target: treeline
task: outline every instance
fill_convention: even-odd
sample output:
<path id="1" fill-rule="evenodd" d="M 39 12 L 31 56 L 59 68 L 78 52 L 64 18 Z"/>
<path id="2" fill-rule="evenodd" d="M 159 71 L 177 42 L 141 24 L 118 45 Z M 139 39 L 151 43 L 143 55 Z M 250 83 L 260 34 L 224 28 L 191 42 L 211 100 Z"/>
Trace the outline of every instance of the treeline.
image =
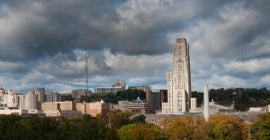
<path id="1" fill-rule="evenodd" d="M 226 89 L 222 88 L 220 89 L 210 89 L 209 92 L 209 99 L 214 101 L 222 105 L 226 105 L 226 106 L 230 105 L 234 103 L 234 107 L 236 110 L 245 111 L 249 109 L 249 107 L 261 107 L 270 104 L 270 91 L 265 88 L 258 89 L 252 88 L 232 88 Z M 192 96 L 195 97 L 197 97 L 198 105 L 202 104 L 203 102 L 203 93 L 198 92 L 194 91 L 196 92 L 192 92 Z"/>
<path id="2" fill-rule="evenodd" d="M 98 117 L 92 117 L 89 115 L 85 115 L 81 118 L 77 119 L 53 118 L 41 117 L 34 116 L 30 117 L 23 117 L 16 115 L 0 115 L 0 139 L 3 140 L 65 140 L 111 140 L 115 140 L 120 139 L 118 134 L 117 129 L 124 125 L 134 123 L 144 123 L 145 117 L 141 115 L 133 118 L 134 119 L 128 119 L 132 114 L 128 112 L 116 111 L 114 112 L 109 112 L 106 117 L 96 116 Z"/>
<path id="3" fill-rule="evenodd" d="M 206 140 L 212 139 L 229 140 L 256 140 L 260 139 L 263 140 L 270 139 L 270 113 L 261 115 L 254 121 L 252 125 L 248 124 L 237 118 L 231 116 L 223 115 L 211 116 L 207 122 L 202 117 L 196 116 L 183 116 L 172 119 L 167 118 L 160 122 L 159 125 L 150 124 L 145 122 L 145 116 L 141 115 L 131 118 L 132 113 L 119 111 L 114 112 L 110 112 L 105 118 L 99 116 L 97 117 L 92 117 L 86 114 L 83 118 L 69 120 L 61 118 L 54 118 L 22 117 L 15 115 L 0 115 L 0 139 L 21 140 L 29 140 L 33 139 L 40 140 L 199 140 L 197 139 Z"/>
<path id="4" fill-rule="evenodd" d="M 133 101 L 131 100 L 136 100 L 138 96 L 141 100 L 145 101 L 146 99 L 146 93 L 144 91 L 135 89 L 128 89 L 126 90 L 117 92 L 116 94 L 110 93 L 103 95 L 95 95 L 91 97 L 91 101 L 98 101 L 102 99 L 103 100 L 106 102 L 117 104 L 118 102 L 119 101 L 124 100 Z"/>

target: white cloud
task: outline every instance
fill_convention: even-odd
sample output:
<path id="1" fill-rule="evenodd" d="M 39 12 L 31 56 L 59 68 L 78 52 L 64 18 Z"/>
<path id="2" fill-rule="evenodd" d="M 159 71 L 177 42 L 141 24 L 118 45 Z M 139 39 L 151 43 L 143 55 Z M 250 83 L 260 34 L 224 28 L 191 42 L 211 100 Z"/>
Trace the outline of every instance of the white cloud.
<path id="1" fill-rule="evenodd" d="M 239 87 L 245 87 L 247 84 L 245 80 L 240 78 L 235 77 L 227 75 L 221 75 L 213 74 L 209 80 L 207 81 L 209 81 L 209 85 L 213 87 L 214 88 L 220 88 L 225 87 L 223 88 Z"/>
<path id="2" fill-rule="evenodd" d="M 26 67 L 25 64 L 18 62 L 20 63 L 14 62 L 0 61 L 0 65 L 1 69 L 0 71 L 20 71 L 20 70 L 25 68 Z"/>
<path id="3" fill-rule="evenodd" d="M 269 86 L 270 84 L 270 74 L 266 75 L 265 76 L 260 78 L 260 80 L 259 84 L 263 86 Z"/>
<path id="4" fill-rule="evenodd" d="M 240 61 L 234 61 L 229 63 L 224 66 L 227 71 L 234 72 L 248 72 L 253 74 L 255 73 L 268 72 L 270 68 L 270 58 L 264 58 L 260 59 L 255 59 Z"/>
<path id="5" fill-rule="evenodd" d="M 106 65 L 116 71 L 123 72 L 131 72 L 140 73 L 144 75 L 143 73 L 147 73 L 148 74 L 152 73 L 152 74 L 156 72 L 156 71 L 160 72 L 160 70 L 162 70 L 167 69 L 169 65 L 171 62 L 172 58 L 171 54 L 153 55 L 155 56 L 145 55 L 127 55 L 119 53 L 117 54 L 113 54 L 109 51 L 105 51 L 104 54 L 105 61 Z"/>

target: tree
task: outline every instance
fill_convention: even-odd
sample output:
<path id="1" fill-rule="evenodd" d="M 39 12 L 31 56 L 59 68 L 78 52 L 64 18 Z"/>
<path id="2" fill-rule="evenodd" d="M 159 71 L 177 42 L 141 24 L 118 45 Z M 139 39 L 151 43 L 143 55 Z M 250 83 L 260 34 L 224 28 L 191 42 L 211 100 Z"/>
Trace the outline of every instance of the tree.
<path id="1" fill-rule="evenodd" d="M 162 133 L 162 130 L 157 126 L 153 124 L 147 123 L 143 123 L 145 124 L 137 124 L 137 127 L 135 127 L 134 134 L 134 138 L 136 138 L 138 140 L 163 140 L 167 139 L 167 137 L 163 131 Z"/>
<path id="2" fill-rule="evenodd" d="M 58 135 L 60 135 L 60 139 L 65 140 L 74 140 L 78 139 L 79 136 L 80 138 L 80 130 L 79 132 L 80 128 L 79 130 L 81 123 L 80 124 L 79 120 L 63 120 L 61 123 L 60 128 L 59 128 L 61 133 Z"/>
<path id="3" fill-rule="evenodd" d="M 234 100 L 234 106 L 236 110 L 245 111 L 247 111 L 251 106 L 255 107 L 264 106 L 268 104 L 270 104 L 270 91 L 265 88 L 265 87 L 260 89 L 250 88 L 235 88 L 223 89 L 225 88 L 217 89 L 210 89 L 209 94 L 210 101 L 212 99 L 216 102 L 223 105 L 231 105 L 233 102 Z M 203 97 L 202 99 L 203 95 L 204 94 L 196 92 L 192 92 L 192 97 L 196 97 L 199 105 L 202 103 Z"/>
<path id="4" fill-rule="evenodd" d="M 258 116 L 258 117 L 254 122 L 251 127 L 250 131 L 252 139 L 256 140 L 254 139 L 263 140 L 270 139 L 270 113 L 265 113 L 267 114 L 262 114 Z"/>
<path id="5" fill-rule="evenodd" d="M 110 127 L 112 128 L 116 128 L 117 129 L 123 126 L 131 123 L 131 120 L 128 118 L 132 115 L 131 113 L 127 111 L 123 112 L 123 111 L 118 110 L 116 111 L 112 111 L 107 113 L 108 122 Z"/>
<path id="6" fill-rule="evenodd" d="M 118 130 L 119 135 L 121 139 L 128 140 L 163 140 L 168 138 L 166 136 L 159 127 L 152 124 L 146 123 L 144 124 L 129 124 L 122 127 Z"/>
<path id="7" fill-rule="evenodd" d="M 17 115 L 0 115 L 0 139 L 18 139 L 19 137 L 20 132 L 20 128 L 19 123 L 21 119 L 21 117 Z"/>
<path id="8" fill-rule="evenodd" d="M 247 124 L 246 124 L 242 121 L 239 119 L 232 116 L 224 115 L 215 115 L 217 116 L 212 116 L 207 123 L 209 123 L 208 126 L 211 126 L 209 131 L 208 136 L 213 139 L 228 140 L 235 139 L 233 140 L 238 140 L 247 139 L 248 134 L 247 136 L 245 129 Z M 212 130 L 212 134 L 211 132 Z"/>
<path id="9" fill-rule="evenodd" d="M 201 125 L 204 121 L 202 118 L 191 116 L 184 116 L 182 117 L 178 117 L 174 119 L 169 119 L 167 118 L 160 122 L 161 127 L 166 134 L 168 135 L 169 139 L 174 140 L 191 139 L 195 136 L 192 135 L 196 132 L 197 132 L 197 127 Z"/>
<path id="10" fill-rule="evenodd" d="M 133 136 L 134 134 L 134 129 L 136 129 L 137 125 L 138 124 L 127 124 L 129 125 L 125 125 L 121 127 L 118 131 L 118 132 L 120 139 L 127 140 L 132 140 L 136 138 Z"/>
<path id="11" fill-rule="evenodd" d="M 114 128 L 110 129 L 109 129 L 106 134 L 105 139 L 106 140 L 120 140 L 120 138 L 116 130 L 117 129 L 112 129 Z"/>
<path id="12" fill-rule="evenodd" d="M 139 116 L 135 116 L 134 119 L 133 117 L 131 121 L 134 123 L 145 123 L 145 118 L 147 118 L 143 115 L 137 115 Z"/>

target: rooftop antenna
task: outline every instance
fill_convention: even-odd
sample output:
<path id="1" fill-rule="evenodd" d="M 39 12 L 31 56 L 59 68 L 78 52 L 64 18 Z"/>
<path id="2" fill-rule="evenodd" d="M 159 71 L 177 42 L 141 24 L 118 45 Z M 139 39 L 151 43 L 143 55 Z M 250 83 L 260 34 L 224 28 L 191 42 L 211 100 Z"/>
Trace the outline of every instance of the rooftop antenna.
<path id="1" fill-rule="evenodd" d="M 86 68 L 85 66 L 86 74 L 86 95 L 84 96 L 88 96 L 88 76 L 89 78 L 88 71 L 88 62 L 89 54 L 87 54 L 86 58 L 85 56 L 86 64 Z"/>

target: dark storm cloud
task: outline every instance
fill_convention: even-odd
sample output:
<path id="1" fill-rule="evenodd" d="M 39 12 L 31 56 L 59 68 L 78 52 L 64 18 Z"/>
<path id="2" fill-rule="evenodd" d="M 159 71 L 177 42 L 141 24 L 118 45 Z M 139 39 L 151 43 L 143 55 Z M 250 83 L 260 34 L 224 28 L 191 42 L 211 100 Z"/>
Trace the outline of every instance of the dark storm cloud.
<path id="1" fill-rule="evenodd" d="M 159 81 L 166 81 L 166 73 L 171 67 L 171 61 L 172 45 L 176 37 L 187 37 L 191 48 L 191 72 L 193 89 L 198 89 L 207 83 L 211 84 L 216 87 L 231 86 L 248 86 L 252 81 L 256 81 L 256 86 L 267 85 L 270 81 L 269 65 L 264 65 L 268 60 L 270 52 L 270 31 L 269 4 L 268 0 L 248 1 L 243 0 L 237 1 L 181 0 L 78 0 L 8 0 L 0 3 L 0 65 L 5 67 L 0 75 L 1 82 L 8 83 L 14 83 L 22 88 L 31 87 L 46 84 L 54 88 L 58 85 L 72 90 L 74 85 L 84 85 L 85 56 L 89 53 L 89 70 L 91 85 L 99 85 L 121 79 L 133 83 L 161 85 L 167 85 Z M 21 82 L 14 79 L 7 80 L 14 71 L 20 77 Z M 43 81 L 40 85 L 38 81 Z"/>
<path id="2" fill-rule="evenodd" d="M 1 35 L 6 37 L 1 39 L 0 47 L 5 51 L 1 51 L 0 55 L 9 59 L 13 59 L 17 58 L 21 60 L 24 58 L 28 59 L 45 56 L 52 56 L 60 52 L 70 52 L 75 49 L 80 49 L 101 50 L 104 48 L 111 48 L 111 50 L 115 52 L 136 53 L 152 53 L 153 48 L 147 48 L 150 46 L 150 42 L 146 43 L 149 45 L 144 45 L 145 42 L 150 41 L 154 41 L 151 36 L 160 36 L 158 33 L 151 31 L 150 35 L 141 33 L 136 33 L 137 31 L 132 29 L 132 27 L 123 29 L 119 26 L 120 18 L 116 10 L 117 7 L 119 7 L 119 3 L 113 3 L 109 0 L 100 2 L 100 1 L 69 0 L 45 1 L 29 1 L 15 3 L 18 1 L 8 2 L 2 5 L 1 18 L 3 22 L 1 26 L 7 31 L 2 31 Z M 127 36 L 129 34 L 133 34 L 133 36 Z M 161 40 L 161 36 L 156 38 Z M 160 51 L 154 51 L 155 53 Z"/>
<path id="3" fill-rule="evenodd" d="M 203 3 L 172 1 L 171 2 L 153 1 L 145 2 L 127 1 L 123 3 L 115 1 L 106 0 L 102 1 L 96 0 L 87 1 L 83 0 L 44 0 L 34 1 L 32 0 L 20 1 L 12 0 L 1 5 L 1 17 L 2 23 L 1 27 L 6 29 L 0 34 L 6 38 L 1 38 L 0 47 L 5 49 L 0 52 L 0 55 L 9 59 L 15 59 L 19 60 L 28 59 L 45 56 L 52 56 L 60 52 L 70 52 L 75 49 L 101 50 L 105 48 L 110 48 L 112 52 L 120 52 L 130 54 L 159 54 L 169 51 L 168 46 L 172 43 L 167 40 L 167 33 L 185 27 L 189 21 L 196 17 L 201 17 L 208 14 L 212 10 L 205 10 L 199 5 Z M 215 10 L 209 6 L 207 9 Z M 214 6 L 219 3 L 213 3 Z M 199 11 L 202 15 L 198 15 Z M 181 5 L 181 10 L 178 9 Z"/>
<path id="4" fill-rule="evenodd" d="M 6 28 L 7 32 L 11 34 L 7 39 L 1 41 L 0 47 L 6 50 L 0 54 L 3 56 L 23 58 L 21 57 L 30 58 L 40 57 L 46 55 L 50 56 L 60 52 L 69 52 L 76 48 L 93 49 L 101 49 L 106 43 L 106 39 L 112 24 L 116 18 L 115 8 L 110 1 L 105 1 L 101 2 L 97 1 L 86 1 L 82 0 L 78 1 L 65 0 L 49 1 L 30 1 L 30 0 L 23 2 L 2 4 L 2 28 Z M 14 55 L 18 53 L 19 55 Z"/>

